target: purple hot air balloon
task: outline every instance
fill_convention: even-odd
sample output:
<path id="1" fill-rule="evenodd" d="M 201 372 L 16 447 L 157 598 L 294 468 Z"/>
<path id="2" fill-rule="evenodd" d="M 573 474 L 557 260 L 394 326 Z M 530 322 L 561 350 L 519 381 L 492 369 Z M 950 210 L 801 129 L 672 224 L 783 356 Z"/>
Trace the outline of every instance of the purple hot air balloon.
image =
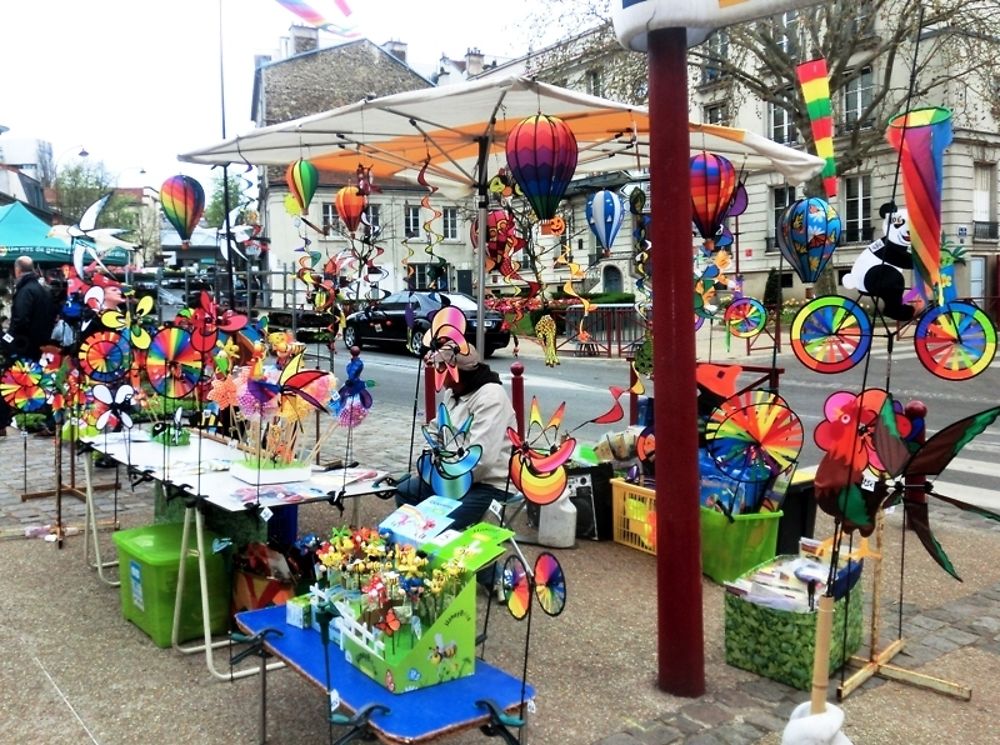
<path id="1" fill-rule="evenodd" d="M 607 190 L 601 190 L 591 195 L 587 202 L 586 209 L 587 221 L 601 246 L 605 251 L 609 251 L 617 235 L 622 224 L 626 210 L 624 200 L 621 195 Z"/>
<path id="2" fill-rule="evenodd" d="M 508 166 L 518 185 L 540 220 L 552 219 L 576 169 L 578 154 L 576 138 L 569 126 L 560 118 L 539 114 L 525 119 L 513 127 L 508 135 L 506 143 L 506 154 Z"/>

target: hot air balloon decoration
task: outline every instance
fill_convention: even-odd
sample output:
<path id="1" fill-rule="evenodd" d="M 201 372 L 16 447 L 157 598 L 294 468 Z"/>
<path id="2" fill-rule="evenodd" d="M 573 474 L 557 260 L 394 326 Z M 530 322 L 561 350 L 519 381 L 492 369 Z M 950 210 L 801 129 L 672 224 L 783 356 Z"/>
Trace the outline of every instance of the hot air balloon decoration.
<path id="1" fill-rule="evenodd" d="M 779 222 L 777 240 L 781 253 L 804 283 L 811 284 L 817 280 L 836 248 L 842 231 L 841 218 L 829 203 L 817 196 L 796 200 L 786 209 Z"/>
<path id="2" fill-rule="evenodd" d="M 506 140 L 506 157 L 511 173 L 539 220 L 550 220 L 555 216 L 558 206 L 575 171 L 578 157 L 578 148 L 576 138 L 569 126 L 560 118 L 539 114 L 525 119 L 512 128 Z"/>
<path id="3" fill-rule="evenodd" d="M 353 237 L 360 223 L 363 212 L 367 205 L 367 199 L 357 186 L 349 185 L 338 190 L 335 199 L 335 205 L 340 218 Z"/>
<path id="4" fill-rule="evenodd" d="M 307 160 L 300 158 L 289 165 L 286 170 L 285 179 L 291 194 L 299 208 L 301 214 L 307 214 L 310 203 L 316 191 L 319 181 L 319 173 L 317 168 Z"/>
<path id="5" fill-rule="evenodd" d="M 624 200 L 621 195 L 607 190 L 601 190 L 591 195 L 586 204 L 586 215 L 589 226 L 606 254 L 610 252 L 611 247 L 615 240 L 622 224 L 626 210 Z"/>
<path id="6" fill-rule="evenodd" d="M 690 182 L 692 205 L 692 219 L 708 251 L 713 250 L 715 237 L 728 213 L 738 182 L 736 171 L 732 163 L 727 159 L 716 154 L 704 152 L 690 158 Z"/>
<path id="7" fill-rule="evenodd" d="M 182 248 L 188 248 L 193 230 L 198 224 L 204 211 L 205 203 L 205 192 L 200 183 L 192 177 L 184 175 L 169 177 L 162 185 L 160 191 L 161 206 L 164 214 L 178 233 L 182 241 Z"/>

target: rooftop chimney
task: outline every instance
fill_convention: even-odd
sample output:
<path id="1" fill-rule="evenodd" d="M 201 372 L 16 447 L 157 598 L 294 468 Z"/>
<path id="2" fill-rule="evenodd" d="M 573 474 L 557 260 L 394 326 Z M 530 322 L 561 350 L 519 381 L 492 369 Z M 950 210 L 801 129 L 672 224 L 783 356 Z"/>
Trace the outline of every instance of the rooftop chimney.
<path id="1" fill-rule="evenodd" d="M 483 72 L 483 55 L 478 48 L 472 48 L 467 51 L 465 56 L 466 68 L 466 77 L 473 77 Z"/>
<path id="2" fill-rule="evenodd" d="M 318 48 L 318 29 L 314 27 L 296 25 L 290 26 L 290 33 L 292 37 L 292 54 L 300 54 L 306 52 L 312 51 Z"/>
<path id="3" fill-rule="evenodd" d="M 407 43 L 399 40 L 390 40 L 383 44 L 382 47 L 385 51 L 393 55 L 402 62 L 406 63 L 407 59 Z"/>

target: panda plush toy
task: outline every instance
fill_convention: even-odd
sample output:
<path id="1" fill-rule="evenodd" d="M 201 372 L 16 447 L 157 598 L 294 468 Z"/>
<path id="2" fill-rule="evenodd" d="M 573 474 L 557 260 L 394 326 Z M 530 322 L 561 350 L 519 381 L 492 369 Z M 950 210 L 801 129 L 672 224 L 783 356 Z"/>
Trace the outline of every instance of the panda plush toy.
<path id="1" fill-rule="evenodd" d="M 873 297 L 882 301 L 882 312 L 886 317 L 903 322 L 911 320 L 915 311 L 913 306 L 903 303 L 902 299 L 906 288 L 906 279 L 902 271 L 914 268 L 910 249 L 911 245 L 907 211 L 896 207 L 895 203 L 889 202 L 880 207 L 880 214 L 883 218 L 883 236 L 867 246 L 856 259 L 850 271 L 842 280 L 843 286 Z"/>

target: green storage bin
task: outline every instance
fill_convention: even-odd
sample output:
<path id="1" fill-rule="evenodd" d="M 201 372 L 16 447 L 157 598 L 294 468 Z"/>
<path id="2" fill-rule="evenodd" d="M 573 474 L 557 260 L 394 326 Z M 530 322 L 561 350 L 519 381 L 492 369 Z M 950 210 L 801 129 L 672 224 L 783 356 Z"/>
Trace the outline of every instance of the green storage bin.
<path id="1" fill-rule="evenodd" d="M 815 612 L 795 612 L 764 607 L 727 592 L 725 596 L 725 657 L 727 664 L 746 670 L 802 690 L 811 690 L 814 658 L 817 616 Z M 860 648 L 862 637 L 864 592 L 859 580 L 848 596 L 835 602 L 829 664 L 831 674 L 838 670 L 846 660 Z M 845 623 L 847 630 L 845 650 Z"/>
<path id="2" fill-rule="evenodd" d="M 165 523 L 113 533 L 118 553 L 121 580 L 120 593 L 123 616 L 148 634 L 156 645 L 163 648 L 171 646 L 172 625 L 176 596 L 183 524 Z M 185 582 L 180 620 L 179 642 L 202 637 L 203 631 L 200 584 L 195 532 L 192 526 L 185 566 Z M 224 559 L 221 554 L 210 553 L 206 558 L 207 587 L 211 613 L 212 634 L 225 632 L 228 624 L 229 586 Z M 205 544 L 209 548 L 217 535 L 205 531 Z"/>
<path id="3" fill-rule="evenodd" d="M 701 531 L 702 573 L 718 583 L 734 580 L 753 568 L 775 557 L 779 523 L 783 513 L 781 511 L 734 515 L 732 521 L 719 511 L 701 507 Z"/>

